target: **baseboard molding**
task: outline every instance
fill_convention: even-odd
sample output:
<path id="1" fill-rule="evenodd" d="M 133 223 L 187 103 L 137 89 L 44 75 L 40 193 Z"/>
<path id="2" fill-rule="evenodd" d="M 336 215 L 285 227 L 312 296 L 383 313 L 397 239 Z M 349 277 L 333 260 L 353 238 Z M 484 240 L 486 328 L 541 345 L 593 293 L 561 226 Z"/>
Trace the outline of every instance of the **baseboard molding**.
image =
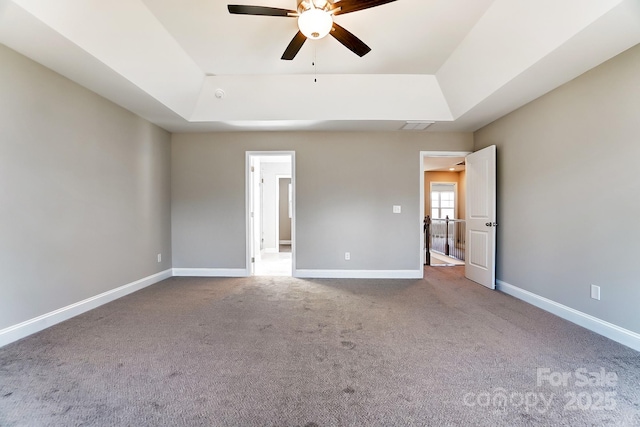
<path id="1" fill-rule="evenodd" d="M 211 268 L 173 268 L 173 276 L 190 277 L 246 277 L 250 275 L 247 269 L 233 269 Z"/>
<path id="2" fill-rule="evenodd" d="M 293 276 L 299 278 L 335 278 L 378 279 L 419 279 L 423 278 L 423 270 L 338 270 L 303 269 L 302 269 L 297 269 L 293 271 Z"/>
<path id="3" fill-rule="evenodd" d="M 280 245 L 290 245 L 292 244 L 291 240 L 281 240 L 279 241 Z"/>
<path id="4" fill-rule="evenodd" d="M 631 348 L 640 352 L 640 334 L 636 333 L 590 315 L 517 287 L 503 281 L 496 280 L 497 290 L 517 298 L 585 328 Z"/>
<path id="5" fill-rule="evenodd" d="M 64 321 L 122 297 L 166 279 L 172 277 L 172 269 L 166 270 L 125 285 L 84 300 L 59 309 L 4 329 L 0 331 L 0 347 L 11 343 Z"/>

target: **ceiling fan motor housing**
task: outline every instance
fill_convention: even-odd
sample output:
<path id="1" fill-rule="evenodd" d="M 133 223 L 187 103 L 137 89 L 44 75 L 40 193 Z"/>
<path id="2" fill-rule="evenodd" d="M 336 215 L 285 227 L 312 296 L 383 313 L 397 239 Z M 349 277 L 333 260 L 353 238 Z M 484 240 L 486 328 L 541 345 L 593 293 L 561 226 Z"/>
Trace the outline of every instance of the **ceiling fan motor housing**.
<path id="1" fill-rule="evenodd" d="M 316 9 L 329 10 L 331 3 L 327 0 L 297 0 L 297 11 L 300 13 L 312 9 Z"/>
<path id="2" fill-rule="evenodd" d="M 320 9 L 309 9 L 299 15 L 298 20 L 298 26 L 300 30 L 307 38 L 316 39 L 322 38 L 329 34 L 333 25 L 333 20 L 331 16 L 327 11 Z"/>

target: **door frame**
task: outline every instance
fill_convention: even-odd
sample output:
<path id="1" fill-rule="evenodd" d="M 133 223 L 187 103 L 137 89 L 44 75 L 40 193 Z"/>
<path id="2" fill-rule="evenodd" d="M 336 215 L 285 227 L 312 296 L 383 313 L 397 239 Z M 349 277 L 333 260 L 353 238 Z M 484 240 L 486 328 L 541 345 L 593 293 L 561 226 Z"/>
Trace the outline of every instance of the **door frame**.
<path id="1" fill-rule="evenodd" d="M 420 264 L 419 268 L 422 273 L 422 277 L 424 277 L 425 250 L 425 241 L 423 229 L 425 214 L 425 178 L 424 159 L 427 157 L 465 157 L 473 152 L 471 151 L 420 151 L 419 160 L 420 158 L 420 199 L 419 197 L 420 203 L 419 231 L 420 229 L 419 249 L 420 257 L 419 255 Z"/>
<path id="2" fill-rule="evenodd" d="M 245 151 L 245 205 L 246 227 L 246 276 L 252 276 L 254 272 L 251 260 L 251 253 L 253 242 L 253 237 L 251 231 L 251 191 L 252 187 L 251 176 L 251 160 L 255 157 L 280 156 L 290 156 L 291 160 L 292 207 L 291 229 L 291 239 L 292 267 L 291 276 L 295 278 L 296 272 L 296 229 L 295 225 L 296 211 L 296 170 L 295 151 Z"/>

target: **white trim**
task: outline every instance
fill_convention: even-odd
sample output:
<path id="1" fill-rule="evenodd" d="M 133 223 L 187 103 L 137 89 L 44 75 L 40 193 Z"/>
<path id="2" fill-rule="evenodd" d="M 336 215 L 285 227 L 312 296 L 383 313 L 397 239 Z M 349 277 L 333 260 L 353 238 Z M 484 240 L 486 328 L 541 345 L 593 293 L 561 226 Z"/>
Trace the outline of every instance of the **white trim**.
<path id="1" fill-rule="evenodd" d="M 280 245 L 291 245 L 291 240 L 280 240 Z"/>
<path id="2" fill-rule="evenodd" d="M 427 157 L 427 152 L 421 151 L 419 156 L 420 162 L 419 171 L 420 169 L 419 188 L 420 193 L 419 196 L 419 209 L 420 215 L 418 219 L 420 224 L 419 229 L 420 231 L 419 248 L 420 257 L 419 255 L 420 266 L 422 271 L 422 278 L 424 278 L 424 266 L 426 262 L 426 255 L 424 223 L 425 214 L 425 210 L 424 206 L 425 202 L 425 177 L 424 158 Z"/>
<path id="3" fill-rule="evenodd" d="M 96 308 L 100 306 L 159 282 L 168 278 L 172 277 L 172 270 L 169 269 L 100 294 L 56 310 L 7 328 L 0 330 L 0 347 L 4 346 L 54 325 Z"/>
<path id="4" fill-rule="evenodd" d="M 421 154 L 424 154 L 424 157 L 465 157 L 468 155 L 473 153 L 473 151 L 421 151 Z"/>
<path id="5" fill-rule="evenodd" d="M 369 279 L 422 279 L 424 270 L 422 268 L 419 270 L 331 270 L 309 269 L 302 269 L 294 270 L 293 276 L 299 278 L 349 278 L 360 279 L 364 278 Z"/>
<path id="6" fill-rule="evenodd" d="M 219 268 L 173 268 L 173 276 L 184 277 L 246 277 L 250 275 L 248 269 L 244 268 L 237 269 Z"/>
<path id="7" fill-rule="evenodd" d="M 631 348 L 640 352 L 640 334 L 636 333 L 590 315 L 566 306 L 500 280 L 496 280 L 497 290 L 526 302 L 585 328 Z"/>
<path id="8" fill-rule="evenodd" d="M 251 173 L 253 166 L 251 154 L 246 151 L 245 166 L 245 199 L 246 221 L 246 228 L 245 232 L 246 236 L 246 252 L 245 257 L 246 269 L 251 275 L 253 272 L 254 264 L 251 260 L 252 256 L 252 247 L 254 252 L 253 256 L 257 259 L 260 255 L 260 247 L 256 248 L 254 246 L 252 229 L 251 224 L 251 210 L 252 202 L 251 198 L 253 185 L 254 186 Z M 176 275 L 176 270 L 174 267 L 174 275 Z"/>

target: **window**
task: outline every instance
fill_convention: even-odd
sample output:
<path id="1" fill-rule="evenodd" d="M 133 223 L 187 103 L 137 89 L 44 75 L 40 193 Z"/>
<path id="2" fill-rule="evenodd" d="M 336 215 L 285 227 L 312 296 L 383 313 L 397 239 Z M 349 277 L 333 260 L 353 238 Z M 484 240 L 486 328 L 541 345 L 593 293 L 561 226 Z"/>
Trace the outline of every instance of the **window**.
<path id="1" fill-rule="evenodd" d="M 431 187 L 431 218 L 436 219 L 445 219 L 448 215 L 449 219 L 455 219 L 455 184 L 434 183 Z"/>

